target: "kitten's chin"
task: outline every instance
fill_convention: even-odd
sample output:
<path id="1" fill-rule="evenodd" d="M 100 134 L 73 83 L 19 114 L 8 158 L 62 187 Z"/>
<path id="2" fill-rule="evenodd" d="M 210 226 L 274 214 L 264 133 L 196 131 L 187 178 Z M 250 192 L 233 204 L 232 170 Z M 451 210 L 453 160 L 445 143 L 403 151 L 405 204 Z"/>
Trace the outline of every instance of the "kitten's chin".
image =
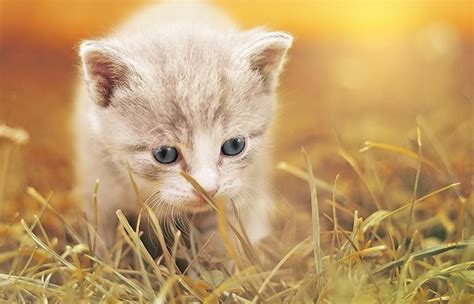
<path id="1" fill-rule="evenodd" d="M 184 207 L 185 211 L 192 214 L 199 213 L 201 213 L 206 212 L 211 210 L 211 206 L 210 206 L 207 204 L 204 205 L 199 203 L 200 204 L 194 204 L 187 203 Z"/>
<path id="2" fill-rule="evenodd" d="M 211 206 L 203 199 L 200 199 L 192 201 L 184 202 L 183 203 L 182 207 L 185 212 L 193 214 L 206 212 L 211 210 Z"/>

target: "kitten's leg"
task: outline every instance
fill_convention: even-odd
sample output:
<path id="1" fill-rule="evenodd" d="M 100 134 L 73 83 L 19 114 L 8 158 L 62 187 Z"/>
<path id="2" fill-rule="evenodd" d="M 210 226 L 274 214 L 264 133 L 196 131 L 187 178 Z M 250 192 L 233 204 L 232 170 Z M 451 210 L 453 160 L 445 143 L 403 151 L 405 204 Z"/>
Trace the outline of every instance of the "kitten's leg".
<path id="1" fill-rule="evenodd" d="M 111 251 L 115 243 L 118 220 L 115 213 L 116 210 L 107 206 L 104 206 L 103 201 L 107 200 L 107 197 L 102 195 L 101 198 L 101 202 L 98 202 L 97 211 L 97 215 L 91 203 L 86 209 L 87 218 L 89 222 L 96 230 L 96 240 L 95 254 L 101 257 L 105 257 L 107 253 Z M 95 227 L 93 226 L 98 225 Z"/>
<path id="2" fill-rule="evenodd" d="M 271 203 L 268 198 L 263 196 L 259 196 L 256 200 L 252 202 L 253 206 L 242 211 L 241 216 L 242 223 L 251 243 L 256 245 L 259 241 L 270 233 L 271 223 L 271 217 L 272 207 Z"/>
<path id="3" fill-rule="evenodd" d="M 242 208 L 239 208 L 242 223 L 251 243 L 255 244 L 270 233 L 272 215 L 274 211 L 274 200 L 270 190 L 271 189 L 270 168 L 271 159 L 268 153 L 262 153 L 259 158 L 255 161 L 255 165 L 250 167 L 243 180 L 248 179 L 248 181 L 252 181 L 252 183 L 247 190 L 251 195 L 241 198 L 246 201 L 241 202 Z M 246 187 L 244 182 L 243 188 L 245 192 Z"/>
<path id="4" fill-rule="evenodd" d="M 131 194 L 132 191 L 128 185 L 123 185 L 120 181 L 110 177 L 106 177 L 99 182 L 99 190 L 97 194 L 97 215 L 95 212 L 93 201 L 93 195 L 92 190 L 85 194 L 86 201 L 85 206 L 86 214 L 89 222 L 93 227 L 97 222 L 97 234 L 96 253 L 100 256 L 104 257 L 106 252 L 110 252 L 116 243 L 118 220 L 116 213 L 118 209 L 122 210 L 126 216 L 132 216 L 137 213 L 133 208 L 137 203 Z M 94 185 L 88 182 L 87 188 L 92 188 L 88 185 Z"/>

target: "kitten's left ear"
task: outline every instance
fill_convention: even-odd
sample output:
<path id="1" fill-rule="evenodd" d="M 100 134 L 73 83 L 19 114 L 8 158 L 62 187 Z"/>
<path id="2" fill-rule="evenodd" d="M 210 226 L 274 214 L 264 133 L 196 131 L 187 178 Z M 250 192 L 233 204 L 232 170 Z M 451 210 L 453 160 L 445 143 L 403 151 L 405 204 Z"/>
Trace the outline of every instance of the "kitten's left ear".
<path id="1" fill-rule="evenodd" d="M 254 39 L 252 44 L 247 48 L 244 54 L 250 61 L 250 67 L 259 73 L 262 78 L 265 90 L 271 90 L 276 86 L 278 77 L 281 71 L 288 50 L 291 46 L 293 41 L 293 37 L 287 33 L 279 32 L 267 32 L 263 33 L 259 32 L 258 38 Z"/>

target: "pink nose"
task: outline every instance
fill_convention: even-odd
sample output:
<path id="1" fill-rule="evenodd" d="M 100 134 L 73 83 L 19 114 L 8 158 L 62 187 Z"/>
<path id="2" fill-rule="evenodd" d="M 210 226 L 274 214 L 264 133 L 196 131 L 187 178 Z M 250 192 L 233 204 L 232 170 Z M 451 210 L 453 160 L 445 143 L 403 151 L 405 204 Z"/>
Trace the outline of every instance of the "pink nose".
<path id="1" fill-rule="evenodd" d="M 192 175 L 202 188 L 207 192 L 210 197 L 214 196 L 218 191 L 219 186 L 218 185 L 218 179 L 217 172 L 214 170 L 208 168 L 204 168 L 198 170 L 194 172 L 193 173 Z"/>
<path id="2" fill-rule="evenodd" d="M 205 192 L 211 197 L 212 197 L 218 192 L 218 188 L 216 187 L 212 187 L 214 188 L 204 188 Z M 193 190 L 194 194 L 199 197 L 201 196 L 197 191 Z"/>
<path id="3" fill-rule="evenodd" d="M 218 188 L 216 187 L 212 187 L 214 188 L 205 189 L 209 196 L 212 197 L 218 192 Z"/>

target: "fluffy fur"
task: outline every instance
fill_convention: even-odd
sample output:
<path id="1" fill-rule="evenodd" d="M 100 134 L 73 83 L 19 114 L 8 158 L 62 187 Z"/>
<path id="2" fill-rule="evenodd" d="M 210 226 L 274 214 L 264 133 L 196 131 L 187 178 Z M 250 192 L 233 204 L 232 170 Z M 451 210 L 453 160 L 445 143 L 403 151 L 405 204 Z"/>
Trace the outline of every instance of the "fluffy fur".
<path id="1" fill-rule="evenodd" d="M 83 75 L 77 95 L 74 128 L 77 132 L 78 182 L 85 202 L 91 202 L 96 179 L 101 179 L 98 195 L 99 232 L 110 245 L 114 241 L 115 212 L 118 208 L 130 215 L 136 215 L 141 208 L 132 190 L 127 173 L 127 162 L 135 178 L 141 194 L 162 218 L 206 212 L 208 208 L 181 175 L 180 170 L 189 173 L 208 191 L 214 191 L 237 203 L 251 240 L 255 242 L 267 233 L 272 202 L 268 193 L 267 163 L 270 157 L 267 151 L 269 127 L 276 109 L 275 88 L 286 53 L 292 42 L 292 36 L 279 32 L 270 32 L 260 29 L 241 31 L 223 14 L 211 7 L 201 4 L 179 4 L 175 3 L 148 8 L 131 19 L 106 38 L 83 42 L 80 47 Z M 221 146 L 226 140 L 238 136 L 246 138 L 246 149 L 239 156 L 227 157 L 221 154 Z M 172 146 L 178 149 L 180 155 L 176 163 L 162 165 L 153 158 L 152 150 L 163 146 Z M 91 204 L 84 207 L 92 218 Z"/>

